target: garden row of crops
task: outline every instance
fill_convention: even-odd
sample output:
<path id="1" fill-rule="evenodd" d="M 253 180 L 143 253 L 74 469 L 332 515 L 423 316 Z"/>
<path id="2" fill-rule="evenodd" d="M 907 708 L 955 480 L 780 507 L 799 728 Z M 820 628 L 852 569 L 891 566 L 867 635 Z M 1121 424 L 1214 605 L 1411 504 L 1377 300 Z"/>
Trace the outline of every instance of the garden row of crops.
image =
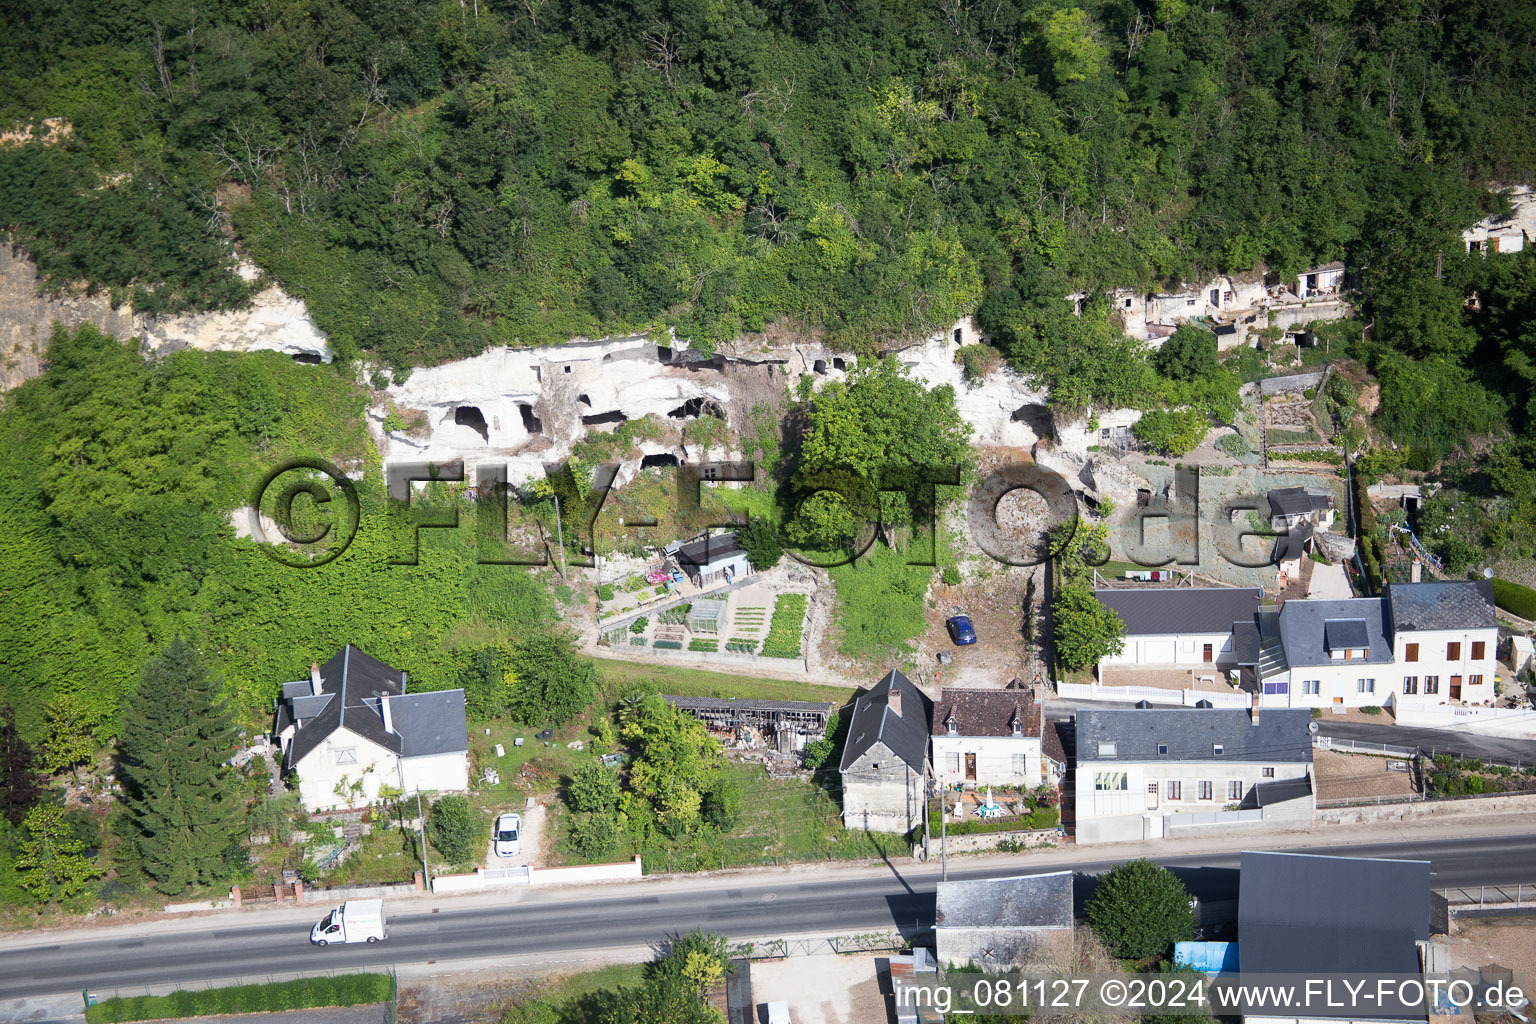
<path id="1" fill-rule="evenodd" d="M 806 594 L 780 594 L 775 604 L 767 638 L 763 642 L 761 654 L 768 657 L 795 658 L 801 657 L 801 644 L 807 604 Z"/>

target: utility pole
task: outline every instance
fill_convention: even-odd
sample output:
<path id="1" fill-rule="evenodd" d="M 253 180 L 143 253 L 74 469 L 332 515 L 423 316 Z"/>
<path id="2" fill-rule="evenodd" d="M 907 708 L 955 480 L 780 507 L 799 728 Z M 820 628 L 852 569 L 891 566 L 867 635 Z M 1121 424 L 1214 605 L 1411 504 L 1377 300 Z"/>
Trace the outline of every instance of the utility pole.
<path id="1" fill-rule="evenodd" d="M 418 806 L 418 817 L 420 834 L 421 854 L 423 869 L 423 879 L 427 891 L 431 892 L 431 880 L 427 862 L 425 836 L 425 820 L 422 808 L 421 794 L 419 786 L 415 794 Z"/>
<path id="2" fill-rule="evenodd" d="M 561 518 L 560 500 L 557 493 L 554 498 L 556 512 L 557 537 L 559 548 L 562 580 L 566 580 L 566 560 L 563 542 L 563 528 Z"/>
<path id="3" fill-rule="evenodd" d="M 943 794 L 941 790 L 940 797 L 941 827 L 941 881 L 947 881 L 947 814 L 944 804 Z"/>

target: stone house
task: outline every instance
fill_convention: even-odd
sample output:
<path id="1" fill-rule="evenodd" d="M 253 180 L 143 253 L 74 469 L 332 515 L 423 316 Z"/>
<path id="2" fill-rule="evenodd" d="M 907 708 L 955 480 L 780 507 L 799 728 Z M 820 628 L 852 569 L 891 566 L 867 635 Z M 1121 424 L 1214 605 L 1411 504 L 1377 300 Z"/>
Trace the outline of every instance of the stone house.
<path id="1" fill-rule="evenodd" d="M 1004 971 L 1025 968 L 1061 968 L 1069 957 L 1074 923 L 1073 871 L 1058 872 L 991 879 L 940 882 L 937 888 L 935 926 L 936 957 L 941 966 L 974 964 L 987 971 Z"/>
<path id="2" fill-rule="evenodd" d="M 391 787 L 403 793 L 461 791 L 468 789 L 468 742 L 463 689 L 408 694 L 406 675 L 349 644 L 323 665 L 312 665 L 310 679 L 284 683 L 274 728 L 286 769 L 297 773 L 303 807 L 312 812 L 360 807 L 378 801 L 381 787 Z"/>
<path id="3" fill-rule="evenodd" d="M 898 670 L 892 670 L 877 684 L 855 700 L 840 768 L 843 802 L 843 820 L 846 828 L 905 834 L 922 824 L 930 775 L 928 759 L 932 701 Z"/>
<path id="4" fill-rule="evenodd" d="M 992 785 L 1032 788 L 1045 783 L 1055 784 L 1065 771 L 1066 759 L 1055 730 L 1044 728 L 1043 707 L 1030 688 L 1015 680 L 1006 690 L 944 687 L 935 701 L 931 737 L 933 775 L 939 787 L 958 785 L 982 787 Z"/>

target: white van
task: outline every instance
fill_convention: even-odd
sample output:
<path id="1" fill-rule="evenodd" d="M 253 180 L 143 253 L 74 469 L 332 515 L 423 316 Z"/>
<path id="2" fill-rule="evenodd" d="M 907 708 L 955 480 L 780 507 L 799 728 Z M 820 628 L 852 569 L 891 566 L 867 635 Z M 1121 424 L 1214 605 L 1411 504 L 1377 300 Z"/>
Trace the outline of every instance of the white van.
<path id="1" fill-rule="evenodd" d="M 311 943 L 322 947 L 332 943 L 376 942 L 387 937 L 386 923 L 381 899 L 347 901 L 332 910 L 311 929 Z"/>

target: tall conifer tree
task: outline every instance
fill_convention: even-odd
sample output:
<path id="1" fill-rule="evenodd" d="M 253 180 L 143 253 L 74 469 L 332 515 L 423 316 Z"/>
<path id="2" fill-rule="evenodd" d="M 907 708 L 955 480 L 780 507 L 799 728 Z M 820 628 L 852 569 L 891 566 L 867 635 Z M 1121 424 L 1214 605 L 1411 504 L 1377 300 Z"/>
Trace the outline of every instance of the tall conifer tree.
<path id="1" fill-rule="evenodd" d="M 125 801 L 145 871 L 163 893 L 177 894 L 194 887 L 222 882 L 228 879 L 245 825 L 248 804 L 236 773 L 225 764 L 236 744 L 236 734 L 229 710 L 194 647 L 179 638 L 146 666 L 141 683 L 127 709 L 120 742 L 119 766 Z"/>

